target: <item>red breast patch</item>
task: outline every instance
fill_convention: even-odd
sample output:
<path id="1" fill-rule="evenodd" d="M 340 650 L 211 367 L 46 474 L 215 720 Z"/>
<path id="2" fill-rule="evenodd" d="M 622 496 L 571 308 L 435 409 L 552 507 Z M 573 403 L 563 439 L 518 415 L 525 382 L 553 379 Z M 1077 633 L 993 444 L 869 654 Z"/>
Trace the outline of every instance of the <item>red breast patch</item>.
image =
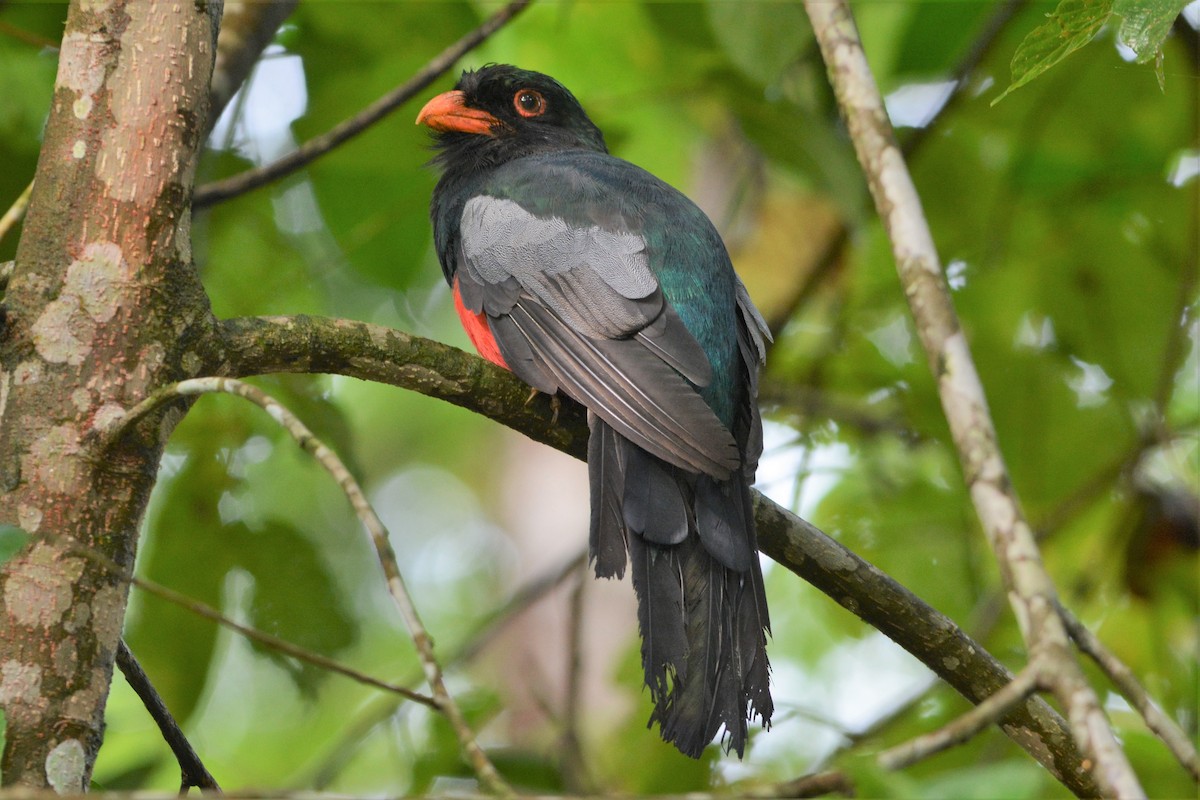
<path id="1" fill-rule="evenodd" d="M 492 333 L 485 312 L 476 313 L 472 312 L 465 307 L 460 294 L 457 275 L 452 285 L 455 308 L 461 322 L 473 345 L 482 357 L 502 367 L 509 369 L 502 356 Z"/>

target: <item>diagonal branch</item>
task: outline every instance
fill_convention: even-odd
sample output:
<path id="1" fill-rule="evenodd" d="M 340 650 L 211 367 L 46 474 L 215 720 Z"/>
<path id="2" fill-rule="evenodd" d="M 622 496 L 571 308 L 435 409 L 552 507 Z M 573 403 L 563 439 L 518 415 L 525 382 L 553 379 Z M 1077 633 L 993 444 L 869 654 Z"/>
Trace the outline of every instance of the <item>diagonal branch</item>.
<path id="1" fill-rule="evenodd" d="M 432 640 L 423 624 L 401 574 L 384 525 L 370 504 L 358 483 L 337 455 L 322 442 L 289 410 L 258 388 L 235 379 L 218 377 L 190 379 L 162 387 L 98 432 L 102 446 L 110 443 L 147 415 L 174 401 L 210 393 L 228 393 L 253 402 L 265 411 L 336 480 L 368 534 L 386 579 L 388 590 L 413 639 L 438 708 L 455 731 L 464 755 L 485 787 L 492 793 L 506 797 L 512 795 L 512 791 L 478 744 L 461 710 L 447 690 L 441 667 L 434 654 Z"/>
<path id="2" fill-rule="evenodd" d="M 1030 668 L 1038 670 L 1038 683 L 1050 688 L 1066 710 L 1076 741 L 1093 762 L 1102 791 L 1121 798 L 1145 795 L 1073 653 L 1064 623 L 1057 611 L 1057 593 L 1045 567 L 1005 466 L 977 371 L 946 285 L 933 239 L 862 48 L 849 6 L 842 0 L 804 0 L 842 112 L 879 213 L 890 238 L 900 277 L 931 367 L 975 508 L 993 549 L 1029 652 Z"/>
<path id="3" fill-rule="evenodd" d="M 1120 693 L 1142 717 L 1148 728 L 1162 739 L 1182 766 L 1188 771 L 1194 781 L 1200 781 L 1200 756 L 1185 732 L 1166 714 L 1156 705 L 1128 667 L 1100 641 L 1099 637 L 1090 630 L 1068 610 L 1060 607 L 1059 611 L 1065 621 L 1071 636 L 1079 647 L 1092 658 L 1114 684 Z"/>
<path id="4" fill-rule="evenodd" d="M 152 683 L 125 641 L 121 639 L 118 645 L 116 663 L 129 684 L 142 701 L 178 761 L 181 771 L 180 794 L 186 794 L 189 788 L 194 787 L 221 794 L 220 787 L 205 767 Z"/>
<path id="5" fill-rule="evenodd" d="M 990 52 L 1009 22 L 1029 0 L 1003 0 L 985 22 L 961 59 L 951 71 L 949 78 L 954 84 L 953 90 L 905 140 L 902 146 L 904 157 L 911 159 L 929 141 L 949 112 L 959 104 L 967 92 L 970 77 Z M 808 301 L 816 291 L 834 271 L 834 267 L 842 260 L 850 232 L 844 218 L 828 234 L 824 244 L 804 282 L 793 289 L 791 294 L 767 322 L 775 341 L 767 344 L 769 348 L 777 342 L 784 327 Z"/>
<path id="6" fill-rule="evenodd" d="M 965 742 L 1005 716 L 1008 710 L 1022 702 L 1037 690 L 1037 675 L 1034 670 L 1028 669 L 1014 677 L 1013 681 L 977 705 L 972 710 L 939 729 L 882 752 L 878 757 L 879 763 L 886 768 L 894 770 L 910 766 L 929 756 Z"/>
<path id="7" fill-rule="evenodd" d="M 491 418 L 534 439 L 582 459 L 586 454 L 587 426 L 583 411 L 575 403 L 563 401 L 557 417 L 547 397 L 539 396 L 527 405 L 528 387 L 509 372 L 452 347 L 368 323 L 304 316 L 229 319 L 219 324 L 224 348 L 206 368 L 228 375 L 243 376 L 273 372 L 327 372 L 390 384 L 442 399 Z M 1008 670 L 950 620 L 879 570 L 817 529 L 761 495 L 755 497 L 760 549 L 786 568 L 802 577 L 914 655 L 967 699 L 977 704 L 1013 680 Z M 1036 696 L 1013 709 L 1000 723 L 1004 731 L 1078 796 L 1095 796 L 1098 790 L 1062 718 Z"/>
<path id="8" fill-rule="evenodd" d="M 270 164 L 198 187 L 193 196 L 193 208 L 198 209 L 223 201 L 273 182 L 295 171 L 361 133 L 426 88 L 452 67 L 455 62 L 480 44 L 527 7 L 531 0 L 513 0 L 481 25 L 439 53 L 406 82 L 380 98 L 356 115 L 344 121 L 324 134 L 309 140 L 287 155 Z"/>
<path id="9" fill-rule="evenodd" d="M 210 133 L 223 111 L 239 88 L 243 85 L 280 26 L 294 10 L 300 0 L 229 0 L 224 7 L 209 95 L 209 107 L 206 130 Z"/>
<path id="10" fill-rule="evenodd" d="M 68 542 L 70 551 L 98 564 L 113 577 L 200 617 L 207 619 L 271 650 L 326 671 L 342 675 L 354 681 L 404 698 L 439 711 L 437 700 L 403 686 L 375 678 L 328 657 L 301 647 L 289 641 L 233 620 L 215 608 L 153 581 L 139 576 L 93 548 L 87 548 L 75 542 Z"/>
<path id="11" fill-rule="evenodd" d="M 9 208 L 0 218 L 0 241 L 24 218 L 28 207 L 33 188 L 32 180 Z"/>
<path id="12" fill-rule="evenodd" d="M 445 666 L 450 667 L 470 662 L 511 622 L 536 603 L 578 573 L 586 562 L 586 552 L 582 551 L 561 565 L 523 584 L 504 604 L 487 615 L 470 636 L 443 659 Z M 342 733 L 339 741 L 322 760 L 314 771 L 312 778 L 299 780 L 296 785 L 321 790 L 327 787 L 347 765 L 355 753 L 361 740 L 375 728 L 391 718 L 398 711 L 399 703 L 392 697 L 382 696 L 358 713 Z M 414 683 L 420 678 L 411 678 L 407 682 Z"/>
<path id="13" fill-rule="evenodd" d="M 966 93 L 970 77 L 990 52 L 1011 20 L 1026 4 L 1029 0 L 1003 0 L 985 22 L 963 57 L 955 67 L 950 77 L 955 85 L 953 90 L 937 108 L 932 110 L 926 122 L 913 130 L 901 147 L 905 159 L 911 159 L 935 129 L 934 123 L 960 102 Z"/>

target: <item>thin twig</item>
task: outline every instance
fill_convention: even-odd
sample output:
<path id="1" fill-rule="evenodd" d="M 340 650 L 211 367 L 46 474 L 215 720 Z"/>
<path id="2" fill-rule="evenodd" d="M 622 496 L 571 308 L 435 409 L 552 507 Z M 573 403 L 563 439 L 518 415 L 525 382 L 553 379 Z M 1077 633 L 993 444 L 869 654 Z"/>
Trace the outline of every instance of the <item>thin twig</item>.
<path id="1" fill-rule="evenodd" d="M 924 124 L 916 128 L 900 147 L 906 159 L 911 159 L 933 131 L 936 122 L 961 101 L 968 84 L 968 80 L 991 50 L 1010 20 L 1022 9 L 1028 0 L 1004 0 L 986 21 L 970 47 L 951 73 L 954 88 L 939 107 L 933 110 Z"/>
<path id="2" fill-rule="evenodd" d="M 23 218 L 28 207 L 33 187 L 32 180 L 0 219 L 0 241 L 2 241 L 9 231 Z"/>
<path id="3" fill-rule="evenodd" d="M 925 758 L 967 741 L 976 734 L 1000 720 L 1016 705 L 1025 701 L 1038 687 L 1038 670 L 1028 668 L 1016 676 L 1011 682 L 961 716 L 939 729 L 879 753 L 878 762 L 884 769 L 897 770 L 910 766 Z"/>
<path id="4" fill-rule="evenodd" d="M 271 42 L 276 32 L 298 4 L 298 0 L 261 0 L 257 2 L 227 3 L 223 13 L 209 95 L 209 108 L 206 120 L 206 130 L 210 132 L 228 103 L 250 75 L 264 50 Z"/>
<path id="5" fill-rule="evenodd" d="M 0 36 L 6 36 L 33 46 L 53 51 L 57 51 L 60 45 L 59 41 L 46 38 L 0 19 Z"/>
<path id="6" fill-rule="evenodd" d="M 110 558 L 96 551 L 71 542 L 72 551 L 101 565 L 116 578 L 198 616 L 208 619 L 270 649 L 323 670 L 342 675 L 359 683 L 391 693 L 436 710 L 440 710 L 435 699 L 402 686 L 372 677 L 332 659 L 301 647 L 288 641 L 233 620 L 211 606 L 150 580 L 136 575 Z"/>
<path id="7" fill-rule="evenodd" d="M 1072 490 L 1069 495 L 1059 502 L 1039 519 L 1034 526 L 1035 534 L 1041 542 L 1063 528 L 1070 522 L 1086 511 L 1098 500 L 1107 496 L 1122 477 L 1130 473 L 1151 442 L 1146 439 L 1141 439 L 1109 463 L 1093 471 L 1087 480 Z"/>
<path id="8" fill-rule="evenodd" d="M 423 90 L 452 67 L 456 61 L 479 45 L 528 6 L 531 0 L 514 0 L 482 24 L 439 53 L 406 82 L 380 98 L 362 111 L 326 132 L 305 142 L 293 151 L 270 164 L 198 187 L 193 198 L 193 208 L 201 208 L 226 200 L 275 181 L 295 171 L 362 132 Z"/>
<path id="9" fill-rule="evenodd" d="M 843 220 L 839 220 L 836 226 L 826 234 L 824 245 L 815 260 L 815 265 L 805 272 L 805 278 L 767 322 L 772 338 L 767 347 L 772 348 L 780 341 L 782 332 L 787 324 L 796 314 L 815 295 L 817 290 L 834 272 L 834 267 L 842 261 L 849 239 L 849 229 Z"/>
<path id="10" fill-rule="evenodd" d="M 509 371 L 453 347 L 369 322 L 302 316 L 241 318 L 220 321 L 221 346 L 214 351 L 208 368 L 239 376 L 281 372 L 325 372 L 385 383 L 453 403 L 581 459 L 586 458 L 587 422 L 581 407 L 571 401 L 561 402 L 557 415 L 544 395 L 528 403 L 529 388 Z M 986 649 L 966 635 L 958 626 L 887 575 L 805 521 L 755 492 L 755 514 L 761 550 L 899 644 L 972 702 L 979 702 L 1011 680 L 1012 676 Z M 1097 786 L 1063 720 L 1041 698 L 1032 698 L 1002 726 L 1005 732 L 1079 796 L 1096 796 Z"/>
<path id="11" fill-rule="evenodd" d="M 522 585 L 505 604 L 481 621 L 475 631 L 443 662 L 449 667 L 469 662 L 487 647 L 510 621 L 558 587 L 571 576 L 575 575 L 586 561 L 586 551 L 582 551 L 562 565 Z M 300 780 L 296 784 L 319 789 L 327 786 L 350 761 L 363 737 L 396 713 L 398 705 L 393 698 L 381 697 L 354 720 L 341 735 L 339 744 L 328 753 L 315 771 L 311 780 Z"/>
<path id="12" fill-rule="evenodd" d="M 131 650 L 123 638 L 119 641 L 116 662 L 131 687 L 142 701 L 176 758 L 181 770 L 181 781 L 180 794 L 184 796 L 191 787 L 220 794 L 220 787 L 205 767 Z"/>
<path id="13" fill-rule="evenodd" d="M 397 684 L 375 678 L 332 659 L 265 632 L 232 620 L 214 608 L 147 579 L 131 575 L 130 582 L 136 587 L 228 628 L 265 647 L 321 669 L 342 675 L 364 685 L 383 690 L 436 710 L 440 710 L 438 702 L 433 698 Z"/>
<path id="14" fill-rule="evenodd" d="M 1081 749 L 1092 758 L 1102 791 L 1119 798 L 1137 798 L 1145 795 L 1105 715 L 1098 698 L 1073 655 L 1063 621 L 1056 612 L 1057 591 L 1044 566 L 1031 529 L 1013 489 L 970 350 L 958 320 L 920 200 L 897 143 L 846 0 L 804 0 L 832 84 L 881 219 L 891 241 L 897 267 L 930 367 L 937 379 L 939 393 L 976 511 L 991 545 L 1024 636 L 1031 663 L 1038 663 L 1039 676 L 1067 710 L 1072 732 Z"/>
<path id="15" fill-rule="evenodd" d="M 337 455 L 314 435 L 292 412 L 257 387 L 235 379 L 213 377 L 187 380 L 162 388 L 137 405 L 115 423 L 115 430 L 105 432 L 111 437 L 164 404 L 176 399 L 211 393 L 228 393 L 251 401 L 264 410 L 337 481 L 370 537 L 392 598 L 410 632 L 438 707 L 456 733 L 465 757 L 486 789 L 495 794 L 510 796 L 512 791 L 478 744 L 460 709 L 446 688 L 441 668 L 434 654 L 432 641 L 421 620 L 401 574 L 386 529 L 355 479 Z"/>
<path id="16" fill-rule="evenodd" d="M 848 776 L 838 770 L 830 770 L 804 776 L 791 780 L 760 788 L 752 788 L 741 793 L 740 796 L 762 800 L 768 800 L 772 798 L 813 798 L 835 793 L 846 795 L 854 795 L 854 784 Z"/>
<path id="17" fill-rule="evenodd" d="M 578 572 L 578 578 L 570 594 L 568 621 L 568 637 L 565 702 L 562 721 L 563 733 L 561 741 L 562 759 L 562 772 L 567 790 L 577 794 L 591 794 L 593 789 L 580 733 L 580 696 L 582 683 L 583 601 L 588 580 L 582 566 Z"/>
<path id="18" fill-rule="evenodd" d="M 759 387 L 759 404 L 784 414 L 822 420 L 829 420 L 855 429 L 867 436 L 891 435 L 910 443 L 919 442 L 925 437 L 905 421 L 904 415 L 882 403 L 873 404 L 846 396 L 833 394 L 816 387 L 775 380 L 765 375 Z"/>
<path id="19" fill-rule="evenodd" d="M 1128 666 L 1106 647 L 1097 636 L 1066 608 L 1060 606 L 1059 613 L 1063 618 L 1072 638 L 1082 651 L 1088 654 L 1109 678 L 1120 693 L 1142 717 L 1147 727 L 1161 739 L 1180 763 L 1191 775 L 1194 781 L 1200 781 L 1200 756 L 1185 732 L 1154 703 Z"/>
<path id="20" fill-rule="evenodd" d="M 968 84 L 967 80 L 987 55 L 1012 17 L 1026 4 L 1027 0 L 1005 0 L 984 24 L 968 50 L 951 72 L 951 79 L 955 84 L 954 89 L 937 108 L 933 110 L 923 124 L 913 130 L 902 145 L 902 153 L 910 160 L 937 129 L 937 123 L 961 101 Z M 824 246 L 816 261 L 816 266 L 807 274 L 806 279 L 770 318 L 767 324 L 775 339 L 767 347 L 774 347 L 784 327 L 807 302 L 832 271 L 833 266 L 839 263 L 849 239 L 849 230 L 844 221 L 840 221 L 828 235 Z"/>

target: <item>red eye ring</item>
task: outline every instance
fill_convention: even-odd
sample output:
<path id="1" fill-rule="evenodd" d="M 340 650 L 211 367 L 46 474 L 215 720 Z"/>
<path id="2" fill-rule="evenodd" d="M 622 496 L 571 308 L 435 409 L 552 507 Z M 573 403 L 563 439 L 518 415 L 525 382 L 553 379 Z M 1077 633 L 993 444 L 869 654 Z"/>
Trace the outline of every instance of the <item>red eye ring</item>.
<path id="1" fill-rule="evenodd" d="M 546 111 L 547 105 L 545 99 L 539 91 L 526 88 L 516 92 L 513 98 L 513 104 L 516 111 L 521 117 L 532 118 L 540 116 Z"/>

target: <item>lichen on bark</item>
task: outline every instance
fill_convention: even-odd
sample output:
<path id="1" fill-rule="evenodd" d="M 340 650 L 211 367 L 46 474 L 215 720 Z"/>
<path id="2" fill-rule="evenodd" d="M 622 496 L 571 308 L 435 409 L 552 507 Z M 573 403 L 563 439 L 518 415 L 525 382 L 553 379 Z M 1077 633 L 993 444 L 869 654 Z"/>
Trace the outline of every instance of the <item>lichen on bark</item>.
<path id="1" fill-rule="evenodd" d="M 4 783 L 76 792 L 86 788 L 103 729 L 103 712 L 127 598 L 127 586 L 82 552 L 92 548 L 120 564 L 132 563 L 138 529 L 170 423 L 143 425 L 97 459 L 87 445 L 89 431 L 127 409 L 153 389 L 183 377 L 184 341 L 202 340 L 215 323 L 190 261 L 189 199 L 212 65 L 216 5 L 150 4 L 135 0 L 75 0 L 68 11 L 55 90 L 34 188 L 5 299 L 7 325 L 0 349 L 0 518 L 31 533 L 31 544 L 0 573 L 0 700 L 8 725 L 2 768 Z"/>

